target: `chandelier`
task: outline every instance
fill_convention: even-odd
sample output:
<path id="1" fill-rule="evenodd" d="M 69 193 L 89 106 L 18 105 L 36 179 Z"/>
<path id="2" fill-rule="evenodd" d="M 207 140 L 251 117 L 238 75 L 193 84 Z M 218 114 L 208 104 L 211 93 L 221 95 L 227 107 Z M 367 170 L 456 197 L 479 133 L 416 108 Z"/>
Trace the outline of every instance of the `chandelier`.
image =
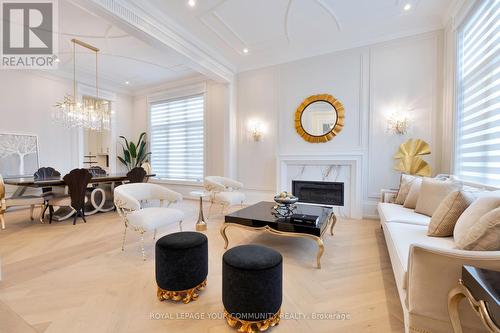
<path id="1" fill-rule="evenodd" d="M 65 95 L 62 101 L 56 103 L 54 107 L 53 117 L 54 121 L 68 128 L 79 127 L 99 131 L 110 129 L 111 119 L 110 102 L 99 98 L 98 81 L 98 55 L 99 49 L 82 41 L 76 39 L 72 39 L 73 47 L 73 95 Z M 96 66 L 96 81 L 95 85 L 96 89 L 95 97 L 83 97 L 82 101 L 78 101 L 76 90 L 76 54 L 75 50 L 77 44 L 94 52 L 95 52 Z"/>

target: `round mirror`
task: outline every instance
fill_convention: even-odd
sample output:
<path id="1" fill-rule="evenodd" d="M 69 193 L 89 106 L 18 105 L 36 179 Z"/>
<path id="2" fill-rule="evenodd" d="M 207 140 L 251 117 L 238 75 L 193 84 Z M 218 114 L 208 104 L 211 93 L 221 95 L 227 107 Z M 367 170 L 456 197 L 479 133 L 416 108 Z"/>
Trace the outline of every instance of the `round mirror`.
<path id="1" fill-rule="evenodd" d="M 298 134 L 305 140 L 309 142 L 316 143 L 326 142 L 330 140 L 340 132 L 344 125 L 344 109 L 342 104 L 330 94 L 322 94 L 311 96 L 305 99 L 297 109 L 295 116 L 295 127 Z"/>
<path id="2" fill-rule="evenodd" d="M 302 113 L 301 118 L 301 124 L 305 132 L 313 136 L 320 136 L 324 135 L 328 133 L 332 130 L 336 123 L 337 119 L 337 110 L 329 103 L 325 101 L 315 101 L 307 106 Z"/>

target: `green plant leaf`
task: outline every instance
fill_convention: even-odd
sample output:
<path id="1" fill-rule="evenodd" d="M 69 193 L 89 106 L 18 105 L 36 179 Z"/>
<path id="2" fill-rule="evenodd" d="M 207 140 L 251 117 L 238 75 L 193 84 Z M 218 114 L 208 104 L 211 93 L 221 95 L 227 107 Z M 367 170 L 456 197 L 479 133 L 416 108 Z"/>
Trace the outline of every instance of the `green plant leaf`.
<path id="1" fill-rule="evenodd" d="M 129 149 L 129 144 L 127 139 L 123 136 L 118 136 L 121 138 L 125 141 L 125 146 L 126 144 L 127 149 Z"/>
<path id="2" fill-rule="evenodd" d="M 117 157 L 121 163 L 128 167 L 128 165 L 124 159 L 122 157 L 118 156 Z"/>
<path id="3" fill-rule="evenodd" d="M 131 158 L 133 159 L 137 158 L 137 152 L 135 144 L 132 142 L 130 142 L 129 150 Z"/>
<path id="4" fill-rule="evenodd" d="M 125 149 L 126 148 L 122 146 L 123 149 L 124 159 L 129 165 L 131 161 L 131 160 L 129 151 Z"/>
<path id="5" fill-rule="evenodd" d="M 139 148 L 137 154 L 137 159 L 139 160 L 143 158 L 145 152 L 145 148 L 146 142 L 141 142 L 140 146 L 138 146 Z"/>
<path id="6" fill-rule="evenodd" d="M 146 161 L 148 156 L 151 155 L 151 152 L 146 153 L 148 154 L 144 154 L 144 155 L 140 160 L 139 159 L 137 165 L 135 166 L 140 166 L 142 163 Z"/>
<path id="7" fill-rule="evenodd" d="M 145 137 L 146 133 L 147 132 L 142 132 L 140 135 L 139 140 L 137 142 L 136 146 L 139 147 L 141 143 L 142 142 L 144 137 Z"/>

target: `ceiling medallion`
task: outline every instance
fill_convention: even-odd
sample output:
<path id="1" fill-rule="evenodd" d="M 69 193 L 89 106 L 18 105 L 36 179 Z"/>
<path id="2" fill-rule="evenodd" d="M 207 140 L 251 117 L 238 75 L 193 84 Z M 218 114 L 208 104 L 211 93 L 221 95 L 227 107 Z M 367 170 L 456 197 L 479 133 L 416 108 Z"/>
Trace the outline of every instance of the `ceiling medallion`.
<path id="1" fill-rule="evenodd" d="M 72 39 L 73 47 L 73 95 L 65 95 L 62 101 L 56 103 L 54 107 L 53 117 L 54 121 L 70 128 L 75 127 L 79 127 L 99 131 L 110 129 L 111 119 L 110 102 L 99 98 L 98 79 L 98 55 L 99 49 L 82 41 L 76 39 Z M 95 52 L 96 60 L 95 66 L 96 70 L 95 76 L 96 80 L 95 85 L 96 89 L 95 98 L 85 96 L 82 101 L 78 101 L 76 90 L 76 53 L 75 51 L 76 45 L 83 47 Z"/>

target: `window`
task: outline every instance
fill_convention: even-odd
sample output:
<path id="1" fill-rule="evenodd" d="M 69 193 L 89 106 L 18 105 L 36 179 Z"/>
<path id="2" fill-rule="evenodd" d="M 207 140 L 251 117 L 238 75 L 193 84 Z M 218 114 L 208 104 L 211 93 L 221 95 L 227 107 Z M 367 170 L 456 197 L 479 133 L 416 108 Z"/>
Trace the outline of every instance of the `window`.
<path id="1" fill-rule="evenodd" d="M 457 116 L 458 125 L 457 130 L 455 171 L 463 180 L 495 186 L 500 186 L 500 76 L 499 60 L 500 34 L 499 28 L 500 16 L 500 2 L 496 0 L 479 1 L 477 6 L 459 29 L 458 34 L 457 91 Z"/>
<path id="2" fill-rule="evenodd" d="M 202 182 L 204 171 L 204 94 L 199 94 L 191 96 L 155 102 L 150 105 L 151 159 L 152 170 L 161 179 Z"/>

